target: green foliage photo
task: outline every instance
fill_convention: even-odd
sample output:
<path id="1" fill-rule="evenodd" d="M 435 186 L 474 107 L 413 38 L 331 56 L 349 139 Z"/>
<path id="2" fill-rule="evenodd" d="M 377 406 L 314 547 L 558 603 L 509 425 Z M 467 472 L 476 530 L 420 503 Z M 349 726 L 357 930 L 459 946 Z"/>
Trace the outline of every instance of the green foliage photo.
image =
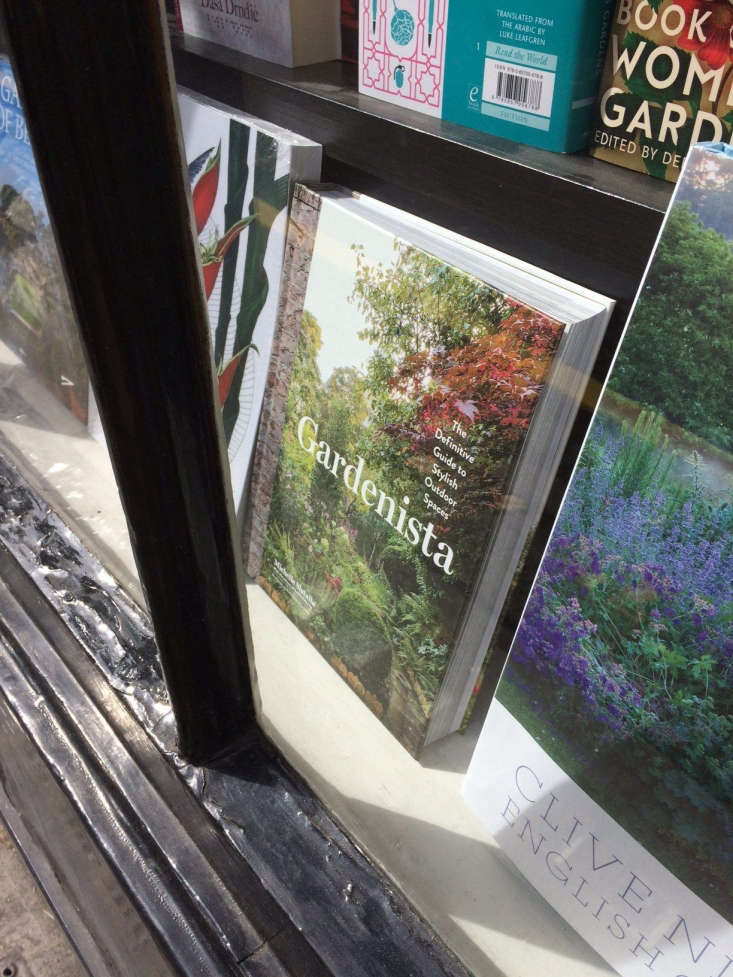
<path id="1" fill-rule="evenodd" d="M 504 496 L 563 325 L 509 300 L 490 286 L 420 250 L 393 239 L 389 261 L 375 260 L 365 245 L 355 245 L 345 254 L 351 277 L 338 265 L 352 321 L 356 320 L 362 360 L 340 353 L 339 322 L 317 318 L 308 306 L 302 315 L 268 530 L 263 575 L 308 638 L 396 733 L 395 695 L 405 709 L 425 723 L 440 686 L 484 552 L 484 545 L 501 511 Z M 365 502 L 298 440 L 298 426 L 304 416 L 317 426 L 316 443 L 331 445 L 348 464 L 363 460 L 363 475 L 393 500 L 395 516 L 389 519 Z M 468 460 L 462 478 L 445 469 L 458 507 L 446 517 L 427 505 L 426 479 L 437 468 L 436 450 L 450 453 L 442 440 L 457 425 L 465 434 Z M 396 525 L 398 507 L 430 527 L 433 536 L 413 542 Z M 279 560 L 313 602 L 311 609 L 292 592 L 285 594 L 274 563 Z M 432 560 L 430 551 L 445 541 L 457 554 L 448 574 Z M 442 496 L 432 495 L 434 507 L 446 506 Z"/>
<path id="2" fill-rule="evenodd" d="M 733 251 L 729 242 L 714 230 L 705 228 L 686 201 L 673 207 L 634 315 L 634 328 L 622 345 L 611 383 L 611 387 L 631 399 L 638 399 L 662 412 L 668 420 L 728 451 L 733 450 L 730 397 L 726 396 L 731 384 L 730 365 L 733 360 L 733 289 Z"/>

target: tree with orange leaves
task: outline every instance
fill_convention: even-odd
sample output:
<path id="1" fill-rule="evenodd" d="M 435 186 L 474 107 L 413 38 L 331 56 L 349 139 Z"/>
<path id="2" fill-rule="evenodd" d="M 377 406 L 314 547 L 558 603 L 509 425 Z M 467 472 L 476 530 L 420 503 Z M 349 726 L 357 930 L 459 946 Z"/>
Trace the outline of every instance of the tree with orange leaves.
<path id="1" fill-rule="evenodd" d="M 457 457 L 465 474 L 446 468 L 446 475 L 458 486 L 449 493 L 456 503 L 449 520 L 436 519 L 436 533 L 450 538 L 453 546 L 480 557 L 480 542 L 489 535 L 499 509 L 505 504 L 508 485 L 563 329 L 563 324 L 507 297 L 485 283 L 413 247 L 397 244 L 394 264 L 367 266 L 362 254 L 357 252 L 357 276 L 352 297 L 365 319 L 362 335 L 374 348 L 366 369 L 365 385 L 371 404 L 369 433 L 360 447 L 370 466 L 380 470 L 393 495 L 419 500 L 424 498 L 426 480 L 436 464 L 436 450 L 445 457 Z M 475 559 L 461 560 L 461 572 L 467 582 L 473 574 Z M 464 459 L 445 443 L 448 436 L 467 453 Z"/>

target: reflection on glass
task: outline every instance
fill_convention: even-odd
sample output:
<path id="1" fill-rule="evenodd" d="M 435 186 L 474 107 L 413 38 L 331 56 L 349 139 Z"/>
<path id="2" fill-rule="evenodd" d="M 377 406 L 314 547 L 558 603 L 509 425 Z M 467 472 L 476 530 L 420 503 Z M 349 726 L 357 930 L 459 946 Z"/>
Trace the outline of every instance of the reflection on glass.
<path id="1" fill-rule="evenodd" d="M 0 38 L 0 450 L 98 555 L 104 564 L 138 602 L 142 600 L 125 521 L 86 370 L 81 343 L 68 296 L 8 54 L 2 52 Z"/>

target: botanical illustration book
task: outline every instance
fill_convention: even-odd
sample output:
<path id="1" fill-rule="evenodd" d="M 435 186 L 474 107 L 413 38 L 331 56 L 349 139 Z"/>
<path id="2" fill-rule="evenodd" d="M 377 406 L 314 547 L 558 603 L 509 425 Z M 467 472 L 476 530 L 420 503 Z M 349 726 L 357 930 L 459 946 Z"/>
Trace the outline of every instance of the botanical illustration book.
<path id="1" fill-rule="evenodd" d="M 218 392 L 228 450 L 235 507 L 241 510 L 264 390 L 275 322 L 286 234 L 288 208 L 294 181 L 320 177 L 321 147 L 307 139 L 214 102 L 180 90 L 179 109 L 188 166 L 218 384 Z"/>
<path id="2" fill-rule="evenodd" d="M 733 972 L 733 637 L 730 626 L 733 568 L 733 418 L 728 394 L 733 367 L 733 150 L 724 144 L 702 144 L 691 149 L 547 549 L 464 783 L 464 795 L 510 859 L 551 904 L 623 977 L 731 977 Z"/>
<path id="3" fill-rule="evenodd" d="M 187 34 L 220 44 L 264 60 L 292 67 L 337 59 L 340 54 L 340 12 L 337 0 L 179 0 L 178 4 L 182 29 Z"/>
<path id="4" fill-rule="evenodd" d="M 550 5 L 542 0 L 521 0 L 509 7 L 455 0 L 357 0 L 359 27 L 359 92 L 459 124 L 558 152 L 570 152 L 587 147 L 600 72 L 608 36 L 613 0 L 571 0 Z"/>
<path id="5" fill-rule="evenodd" d="M 705 140 L 732 142 L 733 138 L 733 5 L 727 0 L 655 0 L 618 0 L 599 93 L 590 148 L 591 155 L 672 182 L 677 180 L 682 162 L 690 146 Z"/>
<path id="6" fill-rule="evenodd" d="M 66 288 L 11 67 L 8 59 L 0 53 L 0 339 L 9 346 L 55 396 L 82 422 L 87 420 L 89 383 L 82 349 Z"/>
<path id="7" fill-rule="evenodd" d="M 338 189 L 316 191 L 297 187 L 289 234 L 278 327 L 253 472 L 246 542 L 247 569 L 378 718 L 415 754 L 428 742 L 455 729 L 462 719 L 527 536 L 538 518 L 609 313 L 609 301 L 378 202 Z"/>

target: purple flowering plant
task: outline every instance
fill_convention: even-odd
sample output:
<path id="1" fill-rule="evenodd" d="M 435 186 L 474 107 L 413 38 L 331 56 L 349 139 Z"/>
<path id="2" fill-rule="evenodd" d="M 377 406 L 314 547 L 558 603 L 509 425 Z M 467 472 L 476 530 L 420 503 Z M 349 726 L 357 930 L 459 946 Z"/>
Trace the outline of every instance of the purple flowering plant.
<path id="1" fill-rule="evenodd" d="M 522 691 L 536 716 L 551 731 L 550 744 L 560 738 L 589 773 L 588 788 L 599 774 L 592 764 L 601 750 L 610 767 L 638 767 L 629 775 L 643 779 L 656 798 L 657 810 L 675 811 L 678 833 L 691 847 L 701 847 L 707 817 L 717 818 L 730 835 L 733 786 L 733 641 L 731 635 L 733 560 L 730 498 L 704 488 L 694 465 L 687 478 L 671 473 L 671 452 L 662 437 L 659 418 L 644 412 L 632 431 L 605 414 L 598 417 L 585 448 L 515 640 L 504 681 Z"/>

